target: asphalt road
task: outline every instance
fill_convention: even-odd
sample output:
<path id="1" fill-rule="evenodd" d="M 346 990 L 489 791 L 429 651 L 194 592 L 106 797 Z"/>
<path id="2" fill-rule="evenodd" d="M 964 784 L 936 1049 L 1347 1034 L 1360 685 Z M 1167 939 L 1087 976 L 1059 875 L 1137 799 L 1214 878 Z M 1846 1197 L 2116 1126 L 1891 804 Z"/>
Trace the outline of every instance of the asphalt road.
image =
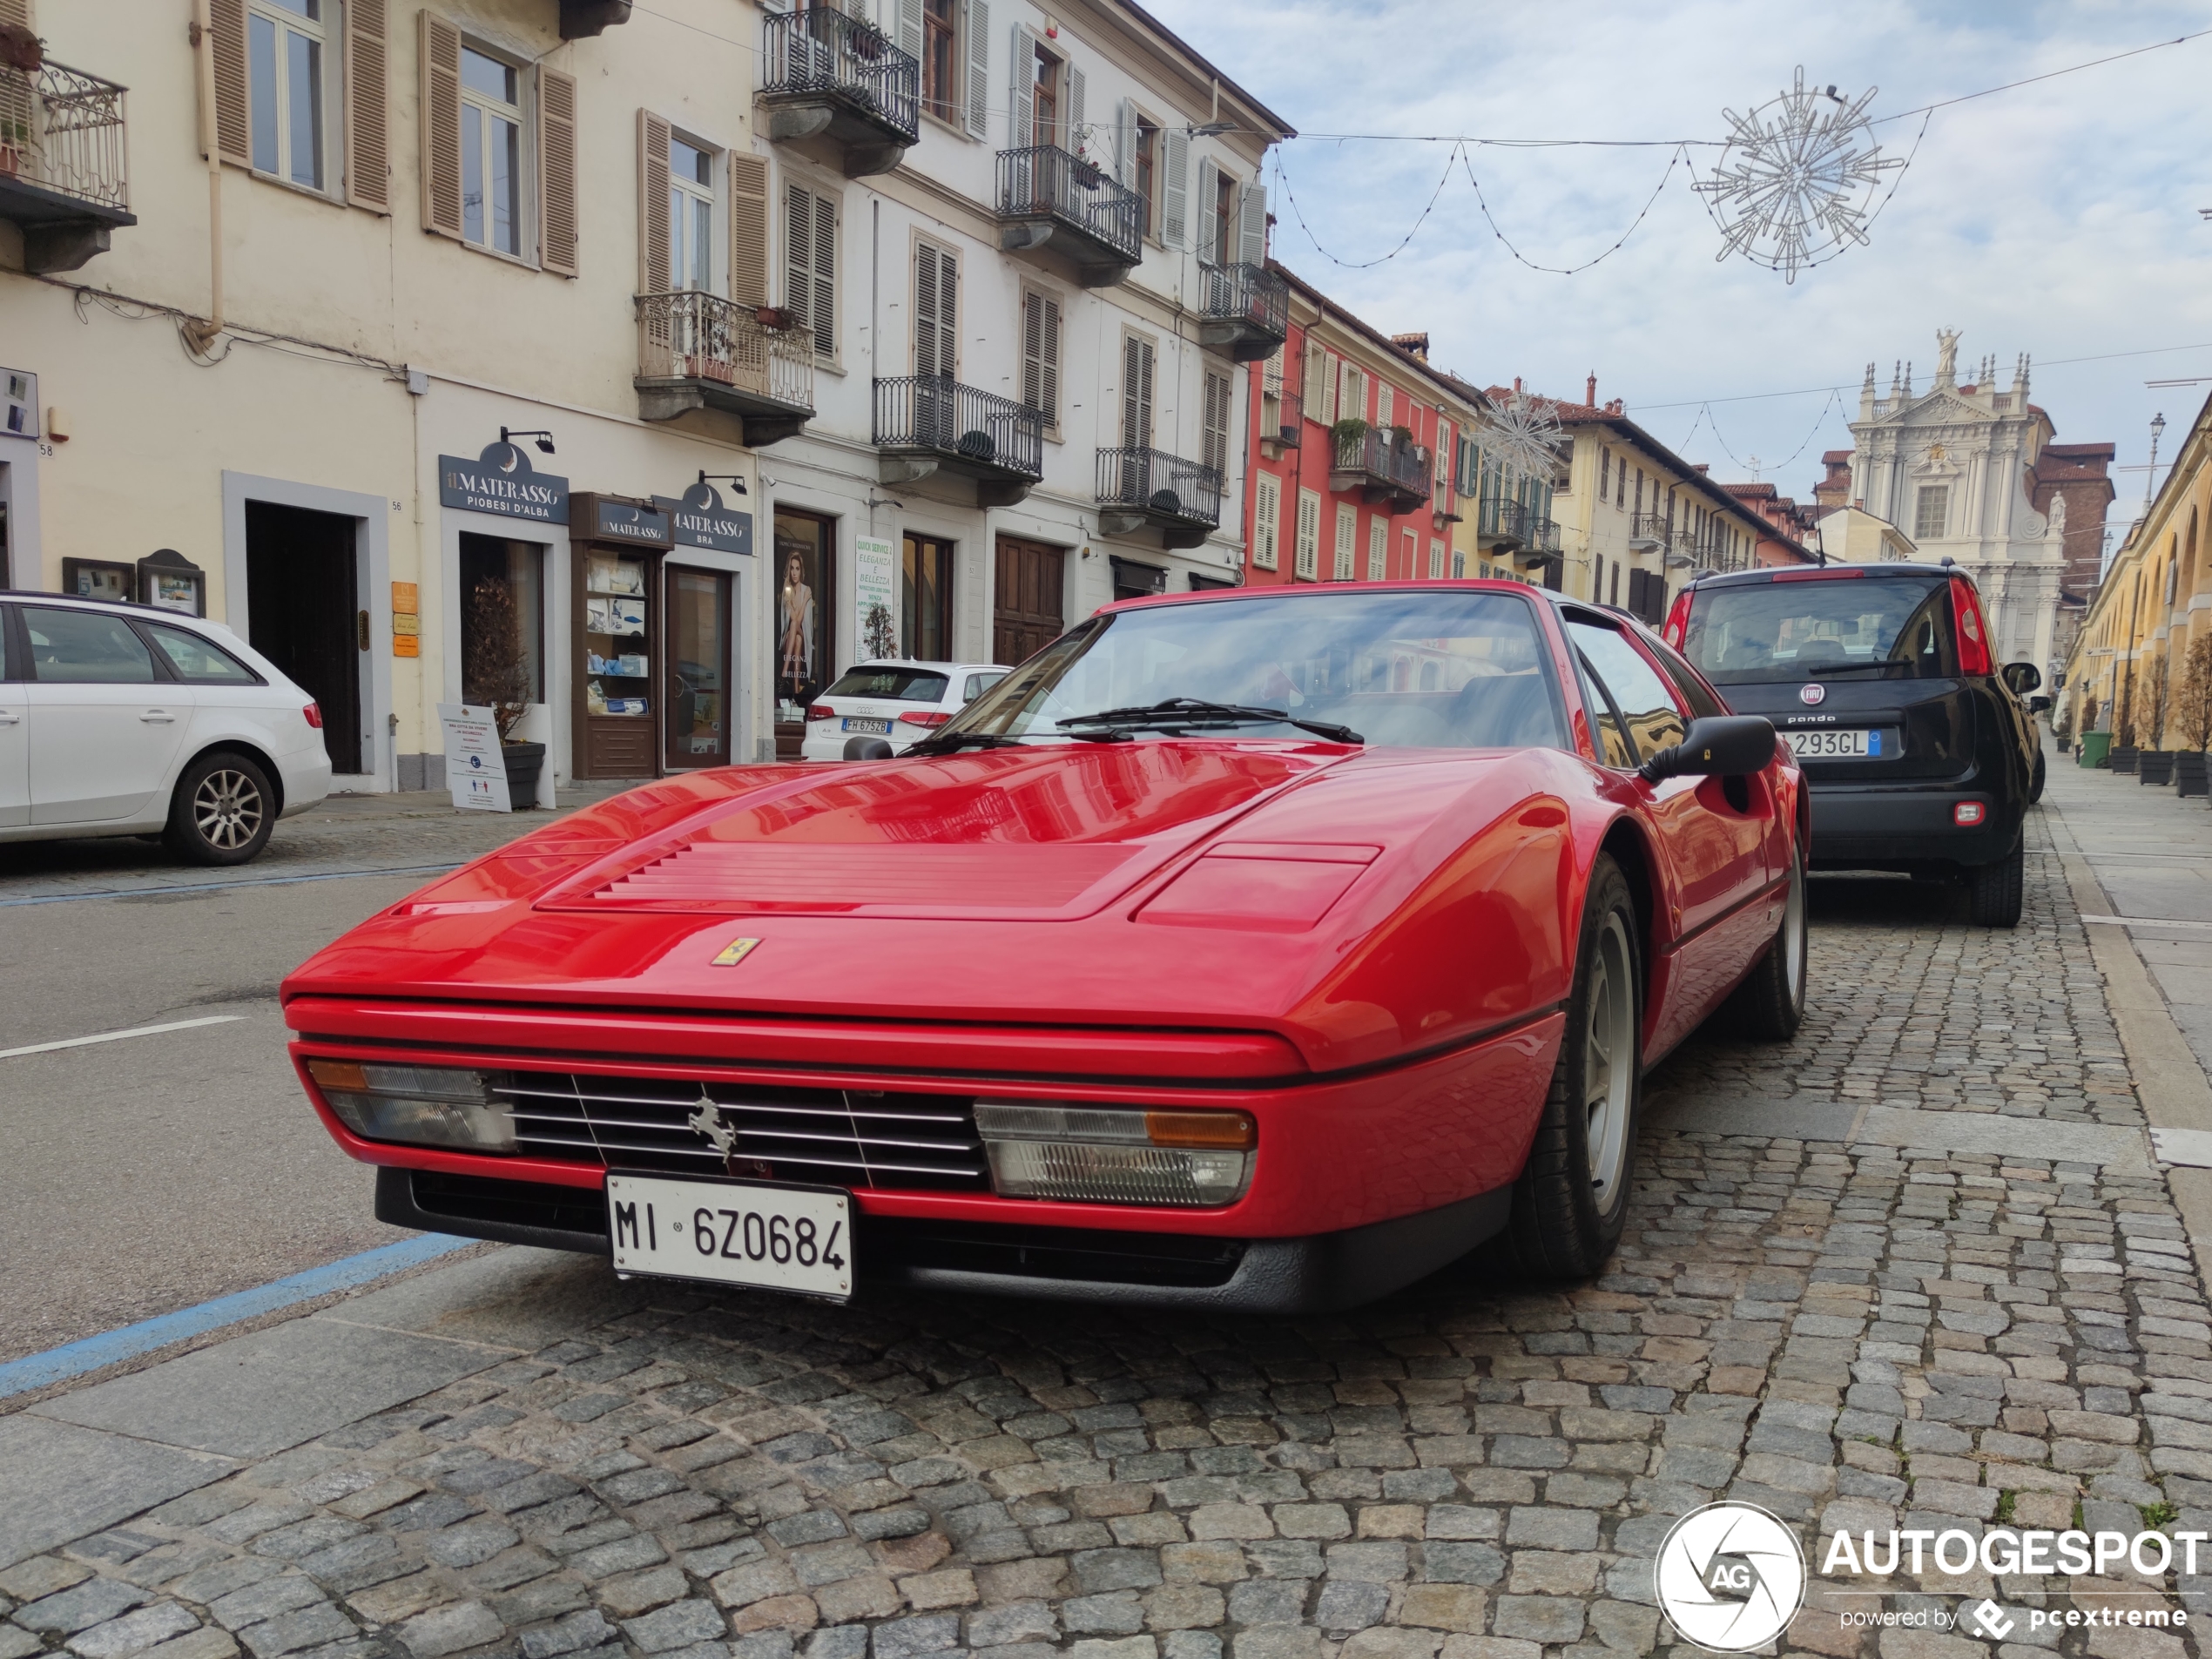
<path id="1" fill-rule="evenodd" d="M 346 928 L 433 879 L 423 868 L 457 864 L 546 819 L 455 813 L 436 796 L 343 799 L 283 824 L 263 858 L 235 870 L 179 866 L 160 847 L 132 839 L 0 846 L 0 1050 L 219 1015 L 226 1022 L 0 1060 L 0 1362 L 275 1279 L 405 1236 L 372 1219 L 370 1171 L 338 1153 L 313 1115 L 291 1070 L 276 994 L 284 974 Z"/>

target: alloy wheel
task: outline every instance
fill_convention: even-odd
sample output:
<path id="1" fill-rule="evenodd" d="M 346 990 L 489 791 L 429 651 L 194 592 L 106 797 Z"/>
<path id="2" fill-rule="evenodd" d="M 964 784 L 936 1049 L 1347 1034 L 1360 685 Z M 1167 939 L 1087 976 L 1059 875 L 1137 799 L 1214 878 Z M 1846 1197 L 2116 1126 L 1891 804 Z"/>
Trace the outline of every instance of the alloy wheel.
<path id="1" fill-rule="evenodd" d="M 194 791 L 191 810 L 194 828 L 206 844 L 222 852 L 235 851 L 249 844 L 260 831 L 266 809 L 261 789 L 252 778 L 241 771 L 225 767 L 209 772 Z"/>
<path id="2" fill-rule="evenodd" d="M 1626 1168 L 1628 1123 L 1635 1083 L 1635 1007 L 1633 971 L 1625 923 L 1618 913 L 1608 914 L 1599 934 L 1586 1001 L 1584 1080 L 1587 1154 L 1595 1206 L 1602 1215 L 1610 1210 Z"/>

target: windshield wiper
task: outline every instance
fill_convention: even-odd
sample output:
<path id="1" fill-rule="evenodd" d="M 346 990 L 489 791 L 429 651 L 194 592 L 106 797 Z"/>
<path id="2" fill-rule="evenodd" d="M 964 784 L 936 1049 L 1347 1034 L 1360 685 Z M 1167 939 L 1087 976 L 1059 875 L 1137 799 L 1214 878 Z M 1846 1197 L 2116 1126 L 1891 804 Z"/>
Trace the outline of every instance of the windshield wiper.
<path id="1" fill-rule="evenodd" d="M 907 753 L 926 755 L 954 752 L 965 747 L 993 748 L 1022 746 L 1021 739 L 998 733 L 972 731 L 946 733 L 918 742 L 909 747 Z"/>
<path id="2" fill-rule="evenodd" d="M 1336 742 L 1358 745 L 1366 742 L 1362 735 L 1342 725 L 1297 718 L 1285 711 L 1216 703 L 1188 698 L 1171 698 L 1152 705 L 1104 710 L 1058 720 L 1061 728 L 1089 725 L 1106 726 L 1138 726 L 1159 729 L 1220 727 L 1258 723 L 1286 724 Z"/>
<path id="3" fill-rule="evenodd" d="M 1870 671 L 1885 672 L 1892 668 L 1905 668 L 1912 665 L 1908 662 L 1894 658 L 1871 662 L 1817 666 L 1806 671 L 1810 677 L 1817 678 L 1839 674 Z"/>

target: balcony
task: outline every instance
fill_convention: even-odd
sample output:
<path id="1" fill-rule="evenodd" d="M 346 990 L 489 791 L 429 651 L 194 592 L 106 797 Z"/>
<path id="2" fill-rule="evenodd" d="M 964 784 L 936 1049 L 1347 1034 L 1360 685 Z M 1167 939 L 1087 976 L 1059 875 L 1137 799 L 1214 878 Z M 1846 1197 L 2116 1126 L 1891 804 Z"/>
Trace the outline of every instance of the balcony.
<path id="1" fill-rule="evenodd" d="M 880 481 L 887 484 L 913 483 L 939 472 L 974 479 L 978 506 L 1010 506 L 1024 499 L 1042 473 L 1042 417 L 1037 410 L 1007 398 L 961 384 L 948 376 L 921 375 L 875 381 L 872 437 L 880 455 Z"/>
<path id="2" fill-rule="evenodd" d="M 1118 285 L 1142 260 L 1143 199 L 1115 181 L 1099 165 L 1055 146 L 1040 145 L 997 152 L 998 219 L 1003 251 L 1030 252 L 1048 248 L 1069 260 L 1082 287 L 1099 287 Z"/>
<path id="3" fill-rule="evenodd" d="M 23 268 L 32 274 L 74 271 L 109 247 L 111 230 L 138 222 L 126 207 L 125 87 L 49 61 L 35 71 L 0 66 L 0 218 L 18 226 L 23 242 Z"/>
<path id="4" fill-rule="evenodd" d="M 1277 391 L 1263 395 L 1258 436 L 1258 442 L 1263 458 L 1271 462 L 1279 461 L 1286 452 L 1301 448 L 1305 415 L 1301 395 Z"/>
<path id="5" fill-rule="evenodd" d="M 807 147 L 826 154 L 850 178 L 891 172 L 919 137 L 919 64 L 866 21 L 823 6 L 766 17 L 764 40 L 765 81 L 757 100 L 769 111 L 768 135 L 772 141 Z"/>
<path id="6" fill-rule="evenodd" d="M 1149 528 L 1159 530 L 1163 549 L 1198 547 L 1219 524 L 1223 480 L 1222 470 L 1150 448 L 1114 448 L 1097 450 L 1097 495 L 1102 536 L 1128 536 Z"/>
<path id="7" fill-rule="evenodd" d="M 1431 499 L 1432 450 L 1397 437 L 1390 429 L 1358 425 L 1336 431 L 1329 488 L 1333 491 L 1359 489 L 1370 503 L 1387 502 L 1393 514 L 1408 512 Z"/>
<path id="8" fill-rule="evenodd" d="M 665 421 L 697 408 L 712 408 L 741 417 L 746 447 L 757 448 L 792 436 L 814 415 L 813 338 L 809 329 L 772 327 L 760 312 L 698 291 L 638 296 L 639 368 L 635 381 L 643 420 Z"/>
<path id="9" fill-rule="evenodd" d="M 1236 362 L 1249 362 L 1268 358 L 1287 337 L 1288 287 L 1285 278 L 1258 265 L 1202 266 L 1200 275 L 1200 342 L 1205 347 L 1224 353 Z"/>

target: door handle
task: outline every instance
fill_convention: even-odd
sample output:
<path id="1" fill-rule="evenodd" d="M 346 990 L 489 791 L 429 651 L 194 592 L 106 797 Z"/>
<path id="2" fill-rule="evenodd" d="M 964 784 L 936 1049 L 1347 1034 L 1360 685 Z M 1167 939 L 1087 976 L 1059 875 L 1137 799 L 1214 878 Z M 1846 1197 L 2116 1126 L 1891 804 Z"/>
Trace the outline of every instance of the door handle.
<path id="1" fill-rule="evenodd" d="M 16 711 L 0 710 L 0 725 L 13 725 L 20 723 L 21 715 Z"/>
<path id="2" fill-rule="evenodd" d="M 152 709 L 143 712 L 140 717 L 143 723 L 161 724 L 173 723 L 175 717 L 165 710 Z"/>

